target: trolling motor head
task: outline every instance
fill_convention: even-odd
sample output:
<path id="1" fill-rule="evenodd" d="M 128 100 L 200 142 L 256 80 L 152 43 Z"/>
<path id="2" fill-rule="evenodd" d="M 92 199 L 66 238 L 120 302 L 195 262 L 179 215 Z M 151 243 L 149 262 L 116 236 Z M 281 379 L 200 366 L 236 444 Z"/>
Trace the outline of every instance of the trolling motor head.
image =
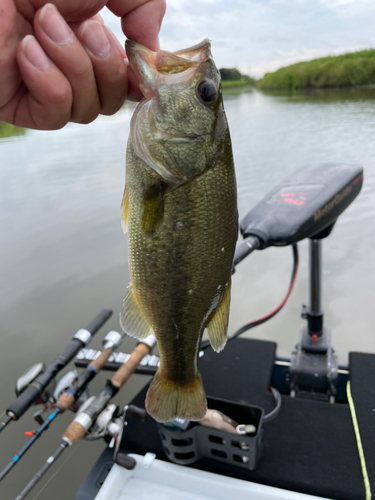
<path id="1" fill-rule="evenodd" d="M 240 228 L 245 240 L 237 246 L 234 258 L 234 266 L 255 249 L 264 249 L 270 246 L 284 246 L 296 243 L 301 240 L 307 238 L 311 239 L 310 248 L 310 305 L 303 304 L 302 316 L 308 321 L 308 335 L 314 339 L 313 349 L 326 348 L 316 343 L 317 338 L 321 338 L 323 331 L 323 314 L 321 310 L 321 240 L 330 234 L 338 217 L 350 204 L 360 192 L 363 182 L 363 170 L 361 166 L 338 163 L 308 164 L 288 177 L 263 198 L 241 221 Z"/>
<path id="2" fill-rule="evenodd" d="M 319 164 L 308 164 L 292 174 L 267 194 L 242 220 L 240 224 L 240 229 L 244 238 L 255 235 L 260 241 L 260 249 L 272 246 L 285 246 L 307 238 L 321 239 L 329 235 L 339 215 L 347 208 L 360 192 L 363 182 L 363 170 L 361 166 L 339 163 L 321 163 Z"/>

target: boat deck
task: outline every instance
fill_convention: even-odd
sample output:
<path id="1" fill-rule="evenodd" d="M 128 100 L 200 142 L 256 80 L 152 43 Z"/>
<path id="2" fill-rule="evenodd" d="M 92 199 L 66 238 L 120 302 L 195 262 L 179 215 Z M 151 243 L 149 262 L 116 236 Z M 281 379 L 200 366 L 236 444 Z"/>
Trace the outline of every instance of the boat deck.
<path id="1" fill-rule="evenodd" d="M 283 394 L 281 410 L 274 420 L 264 423 L 263 448 L 257 468 L 253 471 L 210 459 L 202 459 L 188 467 L 293 491 L 337 500 L 361 500 L 365 498 L 365 489 L 349 406 L 346 402 L 331 404 L 327 402 L 295 398 Z M 226 399 L 234 402 L 260 406 L 268 413 L 275 405 L 273 397 L 269 391 L 276 352 L 276 343 L 247 339 L 237 339 L 228 344 L 219 356 L 208 348 L 200 362 L 200 368 L 205 389 L 208 396 Z M 356 410 L 371 487 L 375 491 L 375 385 L 375 354 L 350 353 L 349 364 L 352 394 Z M 150 417 L 143 423 L 130 418 L 124 433 L 121 451 L 142 454 L 149 452 L 155 453 L 158 459 L 168 461 L 160 440 L 156 422 Z M 113 449 L 106 449 L 77 493 L 76 500 L 93 500 L 112 465 Z M 132 403 L 143 408 L 147 386 L 136 397 Z"/>

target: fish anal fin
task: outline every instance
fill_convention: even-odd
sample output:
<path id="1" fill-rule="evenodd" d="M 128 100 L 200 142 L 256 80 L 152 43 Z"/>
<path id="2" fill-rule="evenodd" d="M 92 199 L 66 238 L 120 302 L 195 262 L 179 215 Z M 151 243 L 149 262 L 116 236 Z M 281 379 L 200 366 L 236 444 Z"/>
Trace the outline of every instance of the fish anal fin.
<path id="1" fill-rule="evenodd" d="M 142 226 L 143 230 L 148 234 L 153 234 L 158 228 L 163 220 L 164 212 L 164 202 L 163 197 L 164 185 L 160 180 L 150 186 L 144 187 L 143 194 L 143 203 Z"/>
<path id="2" fill-rule="evenodd" d="M 211 319 L 207 327 L 207 331 L 211 345 L 214 351 L 218 352 L 222 351 L 226 344 L 227 340 L 227 330 L 229 318 L 230 303 L 231 289 L 231 280 L 227 286 L 218 308 Z"/>
<path id="3" fill-rule="evenodd" d="M 125 186 L 121 207 L 121 211 L 122 217 L 121 222 L 121 226 L 123 230 L 124 234 L 126 234 L 128 227 L 129 204 L 128 192 L 127 185 L 125 185 Z"/>
<path id="4" fill-rule="evenodd" d="M 142 339 L 146 338 L 151 332 L 151 327 L 145 318 L 138 304 L 133 292 L 132 288 L 131 286 L 124 299 L 120 315 L 120 324 L 123 330 L 130 336 L 135 338 Z"/>
<path id="5" fill-rule="evenodd" d="M 186 420 L 199 421 L 203 419 L 207 411 L 207 404 L 204 390 L 200 374 L 189 384 L 179 384 L 164 377 L 159 369 L 151 383 L 146 396 L 146 410 L 153 418 L 159 422 L 167 422 L 176 418 L 180 418 Z"/>

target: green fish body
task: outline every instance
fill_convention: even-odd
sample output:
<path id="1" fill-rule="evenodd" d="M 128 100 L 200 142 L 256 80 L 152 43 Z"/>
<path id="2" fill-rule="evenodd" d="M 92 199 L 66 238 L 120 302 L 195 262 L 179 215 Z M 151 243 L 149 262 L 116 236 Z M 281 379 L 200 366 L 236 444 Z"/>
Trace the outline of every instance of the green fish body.
<path id="1" fill-rule="evenodd" d="M 138 106 L 133 116 L 127 152 L 126 185 L 122 209 L 124 226 L 128 230 L 129 260 L 131 283 L 121 311 L 121 326 L 131 337 L 144 338 L 153 331 L 157 339 L 160 356 L 160 367 L 151 384 L 146 399 L 146 409 L 156 420 L 163 422 L 178 418 L 201 421 L 207 410 L 205 395 L 198 368 L 198 355 L 202 336 L 206 327 L 213 350 L 219 352 L 225 346 L 229 313 L 231 272 L 233 256 L 238 234 L 238 218 L 236 198 L 236 183 L 229 130 L 224 112 L 220 84 L 220 75 L 211 57 L 209 41 L 205 41 L 195 47 L 174 53 L 161 51 L 154 53 L 139 45 L 128 41 L 126 47 L 130 64 L 145 97 Z"/>

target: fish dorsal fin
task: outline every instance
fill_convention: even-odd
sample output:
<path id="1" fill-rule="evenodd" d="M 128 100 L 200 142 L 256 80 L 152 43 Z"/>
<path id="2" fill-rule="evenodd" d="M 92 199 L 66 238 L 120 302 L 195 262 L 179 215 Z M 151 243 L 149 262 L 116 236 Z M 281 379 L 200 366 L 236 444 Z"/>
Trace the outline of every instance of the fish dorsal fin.
<path id="1" fill-rule="evenodd" d="M 227 341 L 227 329 L 228 325 L 230 304 L 231 288 L 231 280 L 228 284 L 219 306 L 207 327 L 207 332 L 209 337 L 210 343 L 212 347 L 215 352 L 219 352 L 223 350 Z"/>
<path id="2" fill-rule="evenodd" d="M 145 318 L 138 304 L 131 286 L 124 299 L 120 315 L 120 324 L 122 328 L 129 336 L 140 339 L 144 339 L 151 334 L 151 327 Z"/>
<path id="3" fill-rule="evenodd" d="M 143 193 L 143 203 L 142 226 L 143 230 L 148 234 L 152 235 L 158 228 L 163 220 L 164 212 L 164 203 L 163 196 L 164 186 L 161 181 L 156 181 L 153 185 L 145 187 Z"/>
<path id="4" fill-rule="evenodd" d="M 123 230 L 124 234 L 126 234 L 128 227 L 129 204 L 127 185 L 125 185 L 125 186 L 121 207 L 122 218 L 121 221 L 121 226 Z"/>

